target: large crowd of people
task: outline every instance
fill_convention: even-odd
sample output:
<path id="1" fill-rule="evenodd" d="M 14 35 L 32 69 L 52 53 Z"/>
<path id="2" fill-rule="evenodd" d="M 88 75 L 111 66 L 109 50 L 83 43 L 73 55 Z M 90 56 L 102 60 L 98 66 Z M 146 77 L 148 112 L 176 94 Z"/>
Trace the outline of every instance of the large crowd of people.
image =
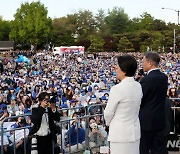
<path id="1" fill-rule="evenodd" d="M 109 92 L 112 87 L 121 81 L 116 79 L 116 72 L 115 67 L 117 64 L 117 55 L 124 55 L 124 53 L 105 53 L 77 55 L 70 54 L 66 54 L 62 56 L 54 55 L 50 52 L 40 52 L 33 55 L 32 53 L 29 55 L 30 63 L 18 62 L 16 61 L 17 57 L 14 53 L 12 57 L 1 57 L 0 68 L 0 121 L 3 121 L 7 117 L 17 116 L 27 114 L 31 114 L 32 108 L 38 104 L 38 96 L 43 92 L 47 92 L 50 97 L 49 101 L 57 107 L 62 113 L 61 120 L 76 119 L 68 124 L 67 122 L 63 123 L 62 128 L 63 144 L 60 140 L 59 143 L 65 152 L 71 147 L 71 151 L 76 150 L 76 144 L 80 148 L 85 146 L 85 128 L 86 130 L 85 119 L 81 118 L 87 113 L 87 106 L 98 104 L 89 109 L 89 115 L 102 114 L 109 97 Z M 180 94 L 180 63 L 179 54 L 164 53 L 160 54 L 161 58 L 160 68 L 162 72 L 166 74 L 168 78 L 168 86 L 167 97 L 172 98 L 179 98 Z M 108 144 L 103 141 L 107 138 L 108 129 L 105 124 L 103 116 L 94 116 L 89 119 L 89 146 L 92 147 L 96 145 L 100 146 Z M 11 118 L 5 122 L 9 122 L 7 129 L 17 128 L 27 126 L 33 126 L 31 116 L 25 116 L 27 117 Z M 144 74 L 142 71 L 142 63 L 143 53 L 127 53 L 135 57 L 138 63 L 138 69 L 134 78 L 139 82 Z M 13 145 L 13 141 L 8 139 L 12 136 L 7 133 L 7 139 L 5 139 L 7 143 L 4 143 L 4 151 L 13 150 L 7 146 L 9 143 Z M 180 113 L 177 109 L 175 125 L 177 133 L 180 128 Z M 23 153 L 23 140 L 19 140 L 16 144 L 17 153 Z M 177 100 L 171 100 L 171 106 L 180 106 L 180 102 Z M 94 153 L 99 152 L 99 148 L 95 148 L 91 151 Z M 100 128 L 97 130 L 93 128 Z M 79 133 L 77 135 L 77 128 Z"/>

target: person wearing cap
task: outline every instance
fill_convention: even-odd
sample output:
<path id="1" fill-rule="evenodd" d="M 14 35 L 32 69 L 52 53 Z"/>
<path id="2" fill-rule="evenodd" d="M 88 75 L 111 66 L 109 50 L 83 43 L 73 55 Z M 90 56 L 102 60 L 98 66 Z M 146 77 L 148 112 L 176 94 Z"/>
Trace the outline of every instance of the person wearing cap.
<path id="1" fill-rule="evenodd" d="M 91 115 L 96 114 L 102 114 L 102 106 L 100 105 L 96 105 L 95 104 L 100 104 L 100 100 L 97 96 L 93 94 L 90 99 L 89 101 L 89 105 L 92 107 L 89 108 L 89 112 Z M 96 106 L 92 106 L 94 105 L 95 105 Z"/>
<path id="2" fill-rule="evenodd" d="M 79 101 L 82 106 L 87 106 L 87 98 L 85 90 L 82 90 L 84 89 L 80 90 L 81 93 L 79 99 L 78 98 Z"/>
<path id="3" fill-rule="evenodd" d="M 5 104 L 1 104 L 0 107 L 0 121 L 1 121 L 5 118 L 9 116 L 9 114 L 7 110 L 7 105 Z"/>
<path id="4" fill-rule="evenodd" d="M 72 99 L 70 102 L 70 106 L 69 104 L 70 108 L 74 108 L 78 107 L 77 102 L 79 101 L 75 99 Z M 74 113 L 74 112 L 78 111 L 78 109 L 77 109 L 72 109 L 68 111 L 68 114 L 71 119 L 73 115 Z"/>
<path id="5" fill-rule="evenodd" d="M 55 104 L 49 104 L 50 100 L 49 94 L 47 92 L 43 92 L 39 94 L 38 98 L 39 102 L 39 106 L 37 108 L 33 108 L 32 111 L 32 121 L 34 125 L 31 130 L 29 134 L 31 136 L 36 133 L 37 137 L 37 144 L 38 154 L 52 154 L 53 149 L 52 144 L 52 140 L 56 145 L 57 141 L 56 133 L 57 133 L 56 127 L 54 121 L 60 121 L 60 114 L 57 110 L 55 106 Z"/>
<path id="6" fill-rule="evenodd" d="M 97 102 L 97 98 L 95 94 L 92 94 L 90 97 L 89 104 L 96 104 Z"/>
<path id="7" fill-rule="evenodd" d="M 107 103 L 107 99 L 106 96 L 102 96 L 100 99 L 102 103 Z"/>
<path id="8" fill-rule="evenodd" d="M 10 86 L 8 95 L 7 96 L 7 100 L 10 105 L 11 100 L 15 99 L 16 97 L 15 91 L 13 86 Z"/>
<path id="9" fill-rule="evenodd" d="M 125 56 L 120 56 L 117 58 L 118 62 L 118 66 L 116 68 L 116 78 L 121 81 L 120 83 L 112 87 L 110 91 L 109 98 L 107 105 L 104 112 L 105 122 L 106 120 L 106 125 L 109 126 L 109 132 L 108 141 L 110 141 L 110 148 L 111 154 L 139 154 L 140 134 L 140 129 L 139 116 L 138 118 L 141 101 L 142 95 L 143 97 L 142 90 L 140 83 L 139 83 L 134 80 L 134 76 L 137 68 L 137 63 L 135 58 L 129 55 L 123 55 Z"/>

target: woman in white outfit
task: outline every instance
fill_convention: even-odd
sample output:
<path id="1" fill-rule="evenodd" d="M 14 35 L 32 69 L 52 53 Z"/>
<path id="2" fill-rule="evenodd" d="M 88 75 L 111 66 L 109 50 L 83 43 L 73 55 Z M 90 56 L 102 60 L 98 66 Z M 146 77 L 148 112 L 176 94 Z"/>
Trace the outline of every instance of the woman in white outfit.
<path id="1" fill-rule="evenodd" d="M 108 102 L 106 107 L 105 110 L 104 116 L 105 116 L 106 123 L 109 127 L 109 132 L 108 141 L 110 141 L 110 148 L 111 154 L 139 154 L 140 129 L 140 125 L 138 116 L 141 102 L 142 95 L 142 90 L 141 85 L 137 82 L 135 81 L 133 77 L 136 71 L 137 67 L 137 63 L 134 57 L 133 57 L 129 55 L 124 55 L 126 56 L 119 56 L 118 59 L 118 65 L 116 68 L 117 79 L 122 81 L 120 83 L 116 85 L 111 88 Z"/>

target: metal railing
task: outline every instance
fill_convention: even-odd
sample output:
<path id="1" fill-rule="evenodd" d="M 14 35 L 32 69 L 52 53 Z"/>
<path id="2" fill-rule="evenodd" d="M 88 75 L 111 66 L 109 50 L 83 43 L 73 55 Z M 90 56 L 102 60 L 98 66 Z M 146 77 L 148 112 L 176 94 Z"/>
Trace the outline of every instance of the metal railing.
<path id="1" fill-rule="evenodd" d="M 1 154 L 5 153 L 4 152 L 4 140 L 3 142 L 4 138 L 4 133 L 10 132 L 14 132 L 13 135 L 13 148 L 14 154 L 16 154 L 16 142 L 15 135 L 17 130 L 24 130 L 24 137 L 22 138 L 24 142 L 24 154 L 26 154 L 26 129 L 30 128 L 30 126 L 21 127 L 17 128 L 12 128 L 9 130 L 4 130 L 4 126 L 3 128 L 4 122 L 5 122 L 11 119 L 19 118 L 20 117 L 24 117 L 24 118 L 28 116 L 30 116 L 30 114 L 27 114 L 23 115 L 15 116 L 7 117 L 1 121 Z"/>
<path id="2" fill-rule="evenodd" d="M 68 153 L 71 153 L 78 152 L 86 150 L 90 150 L 89 145 L 89 119 L 93 117 L 102 116 L 104 115 L 102 113 L 98 114 L 90 115 L 90 109 L 93 107 L 103 106 L 106 104 L 94 104 L 96 105 L 92 105 L 84 107 L 82 108 L 85 108 L 85 115 L 81 117 L 77 117 L 77 118 L 80 122 L 80 120 L 85 120 L 85 131 L 84 129 L 85 133 L 85 146 L 84 144 L 83 149 L 79 149 L 78 135 L 79 131 L 78 130 L 80 129 L 77 129 L 76 141 L 77 141 L 76 147 L 76 151 L 72 150 L 72 146 L 70 145 L 64 148 L 66 149 L 63 149 L 62 147 L 64 146 L 62 146 L 64 141 L 63 140 L 64 137 L 61 136 L 61 148 L 61 153 L 63 153 L 63 152 L 68 150 Z M 62 128 L 63 128 L 63 123 L 68 123 L 68 128 L 70 129 L 71 127 L 70 122 L 76 120 L 72 118 L 65 120 L 61 120 L 60 122 L 61 128 Z M 66 111 L 72 110 L 79 109 L 79 107 L 75 107 L 73 108 L 69 108 L 58 110 L 60 111 L 64 111 L 68 110 Z M 71 143 L 71 139 L 69 135 L 68 136 L 68 142 Z M 62 136 L 63 132 L 62 129 L 61 129 L 61 134 Z M 68 129 L 67 133 L 69 131 Z M 103 121 L 104 123 L 104 120 Z M 105 126 L 105 123 L 104 124 Z M 76 125 L 77 127 L 77 124 Z"/>
<path id="3" fill-rule="evenodd" d="M 60 122 L 58 123 L 60 126 L 60 144 L 59 146 L 61 153 L 66 153 L 64 152 L 73 153 L 78 152 L 86 150 L 91 150 L 100 146 L 101 145 L 93 146 L 95 147 L 90 147 L 89 140 L 90 126 L 89 122 L 90 118 L 96 117 L 98 116 L 102 118 L 102 125 L 105 126 L 104 113 L 104 111 L 106 104 L 93 104 L 95 105 L 90 105 L 85 107 L 83 106 L 68 108 L 60 109 L 59 112 L 63 112 L 66 111 L 72 114 L 72 113 L 77 111 L 77 113 L 79 109 L 84 108 L 84 115 L 76 117 L 80 122 L 85 121 L 85 125 L 84 129 L 85 133 L 85 145 L 84 143 L 83 147 L 84 148 L 80 147 L 78 135 L 78 130 L 77 128 L 76 141 L 77 144 L 75 144 L 76 148 L 76 150 L 72 149 L 72 147 L 70 144 L 67 146 L 65 142 L 65 135 L 68 137 L 66 138 L 68 141 L 67 143 L 71 143 L 71 139 L 72 139 L 69 134 L 68 136 L 67 133 L 70 129 L 72 127 L 71 122 L 75 120 L 75 119 L 71 117 L 66 117 L 68 118 L 64 120 L 60 120 Z M 2 121 L 1 126 L 1 154 L 2 154 L 4 153 L 3 148 L 3 135 L 8 132 L 12 131 L 16 132 L 18 130 L 24 130 L 24 154 L 25 154 L 27 153 L 26 148 L 27 150 L 26 143 L 26 139 L 25 141 L 26 135 L 26 134 L 25 130 L 31 126 L 25 127 L 16 128 L 9 130 L 4 130 L 3 126 L 5 121 L 9 121 L 8 120 L 17 118 L 22 117 L 30 116 L 29 114 L 27 115 L 22 115 L 10 117 L 7 117 Z M 174 115 L 174 121 L 176 121 L 176 111 L 179 110 L 180 110 L 180 107 L 172 107 L 172 108 Z M 15 132 L 14 135 L 14 142 L 13 146 L 14 154 L 16 154 L 15 136 Z M 92 109 L 94 109 L 95 108 L 101 108 L 101 110 L 98 110 L 98 113 L 93 113 Z M 170 100 L 180 100 L 180 98 L 174 98 Z M 174 124 L 174 133 L 176 133 L 176 127 Z M 66 132 L 62 132 L 64 131 L 63 128 L 66 127 Z M 76 124 L 76 127 L 78 127 L 78 124 Z"/>
<path id="4" fill-rule="evenodd" d="M 177 134 L 176 125 L 176 113 L 178 109 L 180 112 L 180 107 L 174 107 L 176 106 L 170 108 L 173 110 L 174 125 L 173 133 L 176 134 Z M 170 98 L 170 100 L 176 101 L 180 101 L 180 98 Z M 180 136 L 180 134 L 177 135 Z M 180 128 L 180 123 L 179 126 Z"/>

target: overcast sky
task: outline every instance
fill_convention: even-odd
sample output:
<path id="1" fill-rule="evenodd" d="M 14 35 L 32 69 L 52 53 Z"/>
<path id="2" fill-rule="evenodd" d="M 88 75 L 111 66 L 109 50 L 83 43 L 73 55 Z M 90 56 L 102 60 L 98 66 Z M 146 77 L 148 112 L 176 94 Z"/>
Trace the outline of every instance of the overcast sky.
<path id="1" fill-rule="evenodd" d="M 180 10 L 180 0 L 40 0 L 40 2 L 44 4 L 48 9 L 48 16 L 52 18 L 55 18 L 65 16 L 68 14 L 71 14 L 76 12 L 80 9 L 85 10 L 89 10 L 96 14 L 97 10 L 101 9 L 101 8 L 107 12 L 108 9 L 112 9 L 114 7 L 122 7 L 129 16 L 130 18 L 139 17 L 143 12 L 147 12 L 152 15 L 155 19 L 160 19 L 166 22 L 170 22 L 178 24 L 177 23 L 178 18 L 178 14 L 176 11 L 177 11 Z M 32 2 L 33 0 L 0 0 L 0 16 L 2 16 L 4 20 L 10 20 L 14 19 L 13 15 L 15 14 L 17 9 L 21 6 L 21 3 L 28 2 Z M 174 9 L 176 10 L 161 9 L 162 7 L 167 8 Z"/>

